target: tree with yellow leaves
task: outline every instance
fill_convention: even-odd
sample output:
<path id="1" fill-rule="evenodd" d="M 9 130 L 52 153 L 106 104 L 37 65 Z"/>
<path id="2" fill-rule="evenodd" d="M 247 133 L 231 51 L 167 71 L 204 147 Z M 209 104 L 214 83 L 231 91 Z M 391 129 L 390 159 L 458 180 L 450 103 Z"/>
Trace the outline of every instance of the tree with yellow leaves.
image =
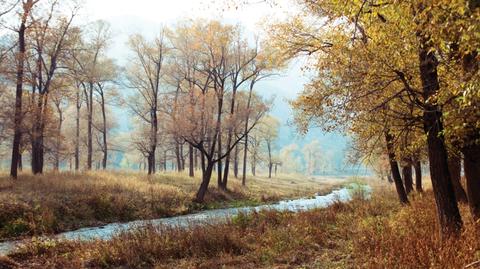
<path id="1" fill-rule="evenodd" d="M 479 158 L 471 157 L 478 153 L 478 109 L 475 103 L 478 83 L 478 38 L 479 10 L 473 1 L 416 1 L 386 2 L 359 0 L 346 1 L 301 1 L 305 13 L 293 18 L 289 23 L 274 25 L 271 39 L 273 45 L 284 51 L 286 57 L 293 57 L 301 53 L 315 56 L 315 69 L 318 75 L 294 104 L 297 112 L 297 121 L 305 130 L 313 123 L 329 130 L 340 124 L 351 123 L 345 128 L 357 135 L 365 132 L 378 135 L 362 137 L 378 137 L 384 134 L 393 174 L 401 202 L 407 201 L 402 188 L 397 164 L 408 151 L 403 145 L 401 150 L 396 149 L 404 139 L 415 148 L 421 149 L 424 142 L 427 149 L 431 176 L 442 234 L 457 233 L 462 224 L 452 180 L 448 167 L 447 146 L 451 144 L 451 136 L 457 136 L 465 158 L 467 182 L 475 182 L 475 164 Z M 467 184 L 472 214 L 478 206 L 475 193 L 479 193 L 480 188 L 474 184 Z M 468 115 L 466 124 L 460 125 L 457 120 L 447 120 L 454 111 L 461 111 Z M 464 71 L 465 76 L 454 78 L 450 72 L 455 69 Z M 422 128 L 425 138 L 417 131 Z"/>

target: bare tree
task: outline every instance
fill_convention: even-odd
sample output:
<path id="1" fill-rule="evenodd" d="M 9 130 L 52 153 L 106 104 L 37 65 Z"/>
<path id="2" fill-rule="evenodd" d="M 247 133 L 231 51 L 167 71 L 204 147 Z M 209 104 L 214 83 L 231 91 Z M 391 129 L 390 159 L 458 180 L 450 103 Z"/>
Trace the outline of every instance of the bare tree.
<path id="1" fill-rule="evenodd" d="M 12 148 L 11 166 L 10 175 L 13 178 L 17 178 L 17 174 L 19 163 L 21 159 L 20 150 L 20 146 L 22 134 L 22 101 L 23 91 L 24 71 L 24 67 L 26 51 L 26 45 L 25 38 L 27 26 L 27 21 L 34 6 L 39 0 L 34 1 L 32 0 L 22 1 L 22 8 L 20 25 L 17 31 L 18 35 L 18 51 L 16 59 L 17 59 L 16 84 L 15 109 L 14 116 L 14 134 Z"/>
<path id="2" fill-rule="evenodd" d="M 253 67 L 253 62 L 257 59 L 258 53 L 258 47 L 250 48 L 246 40 L 242 40 L 240 36 L 237 36 L 237 40 L 234 42 L 232 54 L 233 61 L 231 73 L 230 75 L 232 91 L 230 109 L 230 115 L 233 117 L 236 111 L 235 106 L 237 92 L 241 86 L 256 75 L 256 71 Z M 230 154 L 227 154 L 225 161 L 225 168 L 222 181 L 220 187 L 223 189 L 227 189 L 227 185 L 229 173 Z M 233 131 L 230 127 L 228 130 L 226 147 L 229 148 L 232 142 Z"/>
<path id="3" fill-rule="evenodd" d="M 159 102 L 161 91 L 160 87 L 163 74 L 162 69 L 167 49 L 164 39 L 164 32 L 162 31 L 154 40 L 150 42 L 140 35 L 135 35 L 130 37 L 129 44 L 131 50 L 133 54 L 131 64 L 127 70 L 127 79 L 128 87 L 134 89 L 137 93 L 130 103 L 130 107 L 135 114 L 143 121 L 149 125 L 150 129 L 147 146 L 148 174 L 155 174 L 156 160 L 155 155 L 158 142 L 157 138 L 158 132 L 158 118 Z"/>
<path id="4" fill-rule="evenodd" d="M 69 36 L 72 22 L 76 14 L 78 7 L 73 8 L 70 15 L 66 16 L 58 14 L 63 7 L 58 1 L 53 1 L 45 6 L 33 19 L 32 31 L 29 33 L 31 40 L 32 62 L 30 67 L 32 90 L 31 99 L 34 119 L 32 121 L 31 131 L 32 171 L 34 174 L 43 173 L 45 147 L 44 149 L 44 135 L 47 116 L 49 93 L 54 79 L 64 58 L 69 47 L 75 40 Z"/>
<path id="5" fill-rule="evenodd" d="M 260 62 L 254 62 L 254 75 L 250 79 L 248 94 L 247 109 L 247 113 L 245 116 L 245 121 L 244 130 L 247 132 L 251 116 L 249 111 L 252 106 L 252 99 L 254 92 L 254 88 L 256 83 L 272 75 L 272 73 L 267 73 L 267 67 L 264 63 Z M 245 186 L 246 184 L 246 171 L 247 167 L 248 141 L 249 138 L 247 133 L 244 138 L 243 166 L 242 185 Z"/>

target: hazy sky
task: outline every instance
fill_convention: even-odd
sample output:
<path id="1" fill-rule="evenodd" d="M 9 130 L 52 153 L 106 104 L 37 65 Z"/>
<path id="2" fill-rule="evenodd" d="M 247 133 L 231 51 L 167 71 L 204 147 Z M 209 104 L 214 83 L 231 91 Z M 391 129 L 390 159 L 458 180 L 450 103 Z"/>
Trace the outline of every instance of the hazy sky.
<path id="1" fill-rule="evenodd" d="M 83 15 L 90 21 L 101 19 L 110 22 L 114 35 L 114 41 L 110 49 L 110 54 L 122 65 L 127 58 L 128 52 L 126 44 L 129 35 L 133 33 L 140 33 L 153 36 L 158 33 L 159 28 L 163 25 L 172 26 L 178 21 L 198 18 L 222 20 L 227 23 L 240 24 L 245 30 L 245 34 L 251 36 L 258 35 L 263 31 L 259 24 L 266 18 L 279 20 L 293 10 L 293 5 L 287 5 L 291 0 L 283 0 L 282 4 L 274 7 L 262 1 L 254 0 L 256 4 L 246 5 L 238 9 L 232 8 L 225 8 L 225 1 L 221 0 L 144 0 L 87 0 Z M 277 95 L 275 109 L 278 114 L 284 116 L 286 107 L 285 98 L 293 99 L 302 88 L 306 79 L 300 71 L 301 64 L 295 63 L 289 70 L 285 70 L 280 76 L 259 84 L 258 89 L 265 96 Z"/>
<path id="2" fill-rule="evenodd" d="M 245 29 L 245 33 L 250 36 L 260 35 L 264 28 L 259 26 L 265 18 L 281 20 L 288 12 L 292 12 L 293 5 L 286 5 L 293 1 L 287 0 L 279 1 L 280 5 L 272 6 L 260 0 L 251 0 L 257 4 L 246 5 L 238 9 L 232 8 L 225 8 L 225 0 L 134 0 L 86 0 L 84 15 L 88 21 L 100 19 L 110 22 L 114 33 L 114 42 L 110 49 L 111 55 L 121 63 L 127 58 L 128 52 L 125 44 L 130 34 L 139 33 L 152 36 L 158 33 L 159 28 L 163 25 L 172 26 L 178 21 L 198 18 L 211 19 L 216 19 L 233 24 L 240 24 Z M 300 64 L 293 65 L 291 70 L 286 70 L 282 76 L 271 80 L 267 84 L 279 84 L 274 91 L 263 92 L 268 95 L 274 94 L 280 97 L 294 98 L 305 82 L 305 78 L 299 72 Z"/>
<path id="3" fill-rule="evenodd" d="M 279 1 L 280 5 L 272 6 L 260 0 L 251 1 L 256 3 L 243 6 L 238 9 L 225 7 L 228 1 L 220 0 L 123 0 L 86 0 L 86 9 L 87 13 L 98 19 L 110 19 L 118 17 L 129 17 L 157 23 L 167 23 L 186 18 L 207 18 L 221 19 L 228 22 L 239 22 L 250 30 L 254 32 L 256 24 L 264 18 L 281 18 L 286 12 L 291 11 L 293 5 L 290 0 Z"/>
<path id="4" fill-rule="evenodd" d="M 278 20 L 284 19 L 289 13 L 293 13 L 298 9 L 292 4 L 293 0 L 286 0 L 278 1 L 280 5 L 273 7 L 261 0 L 250 0 L 257 3 L 245 6 L 238 9 L 223 7 L 226 1 L 222 0 L 107 0 L 86 0 L 84 15 L 88 21 L 100 19 L 110 22 L 114 35 L 114 41 L 109 53 L 122 65 L 129 54 L 126 44 L 129 35 L 133 33 L 141 33 L 148 36 L 152 36 L 158 33 L 159 28 L 163 25 L 172 26 L 178 21 L 199 18 L 220 20 L 226 23 L 239 24 L 244 28 L 247 35 L 254 36 L 262 33 L 264 27 L 258 27 L 266 18 Z M 305 137 L 301 137 L 295 132 L 295 128 L 287 125 L 291 120 L 291 110 L 288 104 L 288 100 L 294 99 L 309 79 L 300 69 L 303 63 L 299 60 L 292 63 L 289 69 L 282 71 L 280 75 L 258 84 L 257 91 L 265 97 L 276 96 L 274 106 L 271 113 L 282 122 L 278 146 L 282 147 L 291 143 L 298 143 L 300 147 L 313 139 L 318 139 L 328 155 L 340 162 L 343 158 L 346 144 L 346 138 L 337 134 L 325 134 L 317 130 L 312 131 Z"/>

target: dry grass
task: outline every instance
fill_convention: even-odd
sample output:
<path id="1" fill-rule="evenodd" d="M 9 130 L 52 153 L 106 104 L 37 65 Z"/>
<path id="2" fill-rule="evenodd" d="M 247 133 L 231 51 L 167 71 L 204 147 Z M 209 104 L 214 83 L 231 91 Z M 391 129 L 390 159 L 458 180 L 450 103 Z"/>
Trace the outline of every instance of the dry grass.
<path id="1" fill-rule="evenodd" d="M 86 243 L 72 242 L 34 242 L 26 246 L 24 250 L 10 257 L 9 263 L 19 262 L 22 266 L 32 268 L 462 268 L 466 265 L 480 259 L 479 238 L 473 223 L 469 221 L 467 209 L 462 206 L 465 222 L 465 230 L 460 238 L 452 238 L 442 243 L 438 240 L 433 196 L 430 192 L 412 198 L 412 205 L 408 207 L 400 207 L 390 187 L 380 189 L 376 186 L 376 193 L 370 202 L 359 198 L 348 204 L 337 203 L 330 207 L 297 214 L 273 212 L 262 212 L 250 215 L 241 215 L 226 224 L 198 227 L 188 230 L 149 227 L 145 229 L 124 233 L 109 241 L 99 241 Z"/>
<path id="2" fill-rule="evenodd" d="M 199 205 L 191 202 L 200 182 L 200 178 L 190 178 L 186 175 L 177 173 L 161 174 L 151 177 L 137 173 L 101 172 L 92 172 L 83 174 L 62 173 L 37 176 L 22 174 L 17 181 L 10 180 L 6 175 L 0 176 L 0 240 L 17 237 L 56 233 L 88 226 L 95 226 L 113 222 L 120 222 L 141 219 L 151 219 L 182 214 L 204 209 L 247 205 L 273 201 L 283 198 L 310 195 L 317 191 L 329 191 L 343 182 L 325 179 L 321 183 L 300 177 L 294 179 L 284 176 L 277 179 L 253 178 L 248 180 L 248 188 L 242 188 L 239 180 L 231 179 L 229 192 L 220 191 L 214 187 L 215 183 L 213 179 L 205 204 Z"/>
<path id="3" fill-rule="evenodd" d="M 398 209 L 387 217 L 373 215 L 363 219 L 359 224 L 355 236 L 353 253 L 359 267 L 370 268 L 462 268 L 471 263 L 480 260 L 480 226 L 476 226 L 471 219 L 467 206 L 461 204 L 461 210 L 465 226 L 460 238 L 451 238 L 441 241 L 438 231 L 434 198 L 432 193 L 428 192 L 424 195 L 411 198 L 411 207 Z M 480 268 L 476 266 L 471 268 Z"/>
<path id="4" fill-rule="evenodd" d="M 54 233 L 86 226 L 97 225 L 109 222 L 158 217 L 178 214 L 186 212 L 189 198 L 188 193 L 172 186 L 159 184 L 154 184 L 143 178 L 118 174 L 97 173 L 79 174 L 50 174 L 42 176 L 31 176 L 23 175 L 15 182 L 5 178 L 0 179 L 0 238 L 4 238 L 16 236 Z"/>

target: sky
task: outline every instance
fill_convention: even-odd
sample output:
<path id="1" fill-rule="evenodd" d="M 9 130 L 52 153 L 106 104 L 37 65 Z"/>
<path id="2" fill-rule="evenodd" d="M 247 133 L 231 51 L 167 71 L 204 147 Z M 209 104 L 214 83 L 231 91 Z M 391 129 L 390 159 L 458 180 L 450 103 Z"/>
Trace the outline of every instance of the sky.
<path id="1" fill-rule="evenodd" d="M 280 0 L 275 7 L 261 0 L 251 0 L 252 3 L 238 8 L 226 7 L 225 0 L 125 0 L 85 0 L 84 15 L 88 21 L 99 20 L 105 20 L 111 24 L 114 37 L 114 42 L 110 49 L 110 56 L 115 58 L 119 64 L 125 63 L 128 53 L 126 43 L 129 35 L 133 33 L 141 33 L 147 36 L 154 36 L 159 30 L 161 26 L 172 26 L 179 21 L 199 18 L 220 20 L 225 23 L 240 24 L 248 37 L 260 36 L 264 30 L 262 23 L 267 18 L 271 20 L 282 20 L 299 9 L 289 0 Z M 296 143 L 300 148 L 314 139 L 318 139 L 326 155 L 331 156 L 337 167 L 345 168 L 343 161 L 347 145 L 348 138 L 340 134 L 327 134 L 317 130 L 312 130 L 305 136 L 298 135 L 295 128 L 289 124 L 292 120 L 288 100 L 292 100 L 302 91 L 304 84 L 309 81 L 309 76 L 300 70 L 305 61 L 297 60 L 292 62 L 289 68 L 283 71 L 277 76 L 269 79 L 258 84 L 257 89 L 259 93 L 267 98 L 275 96 L 275 101 L 271 113 L 281 121 L 282 125 L 277 145 L 280 148 L 289 144 Z"/>

